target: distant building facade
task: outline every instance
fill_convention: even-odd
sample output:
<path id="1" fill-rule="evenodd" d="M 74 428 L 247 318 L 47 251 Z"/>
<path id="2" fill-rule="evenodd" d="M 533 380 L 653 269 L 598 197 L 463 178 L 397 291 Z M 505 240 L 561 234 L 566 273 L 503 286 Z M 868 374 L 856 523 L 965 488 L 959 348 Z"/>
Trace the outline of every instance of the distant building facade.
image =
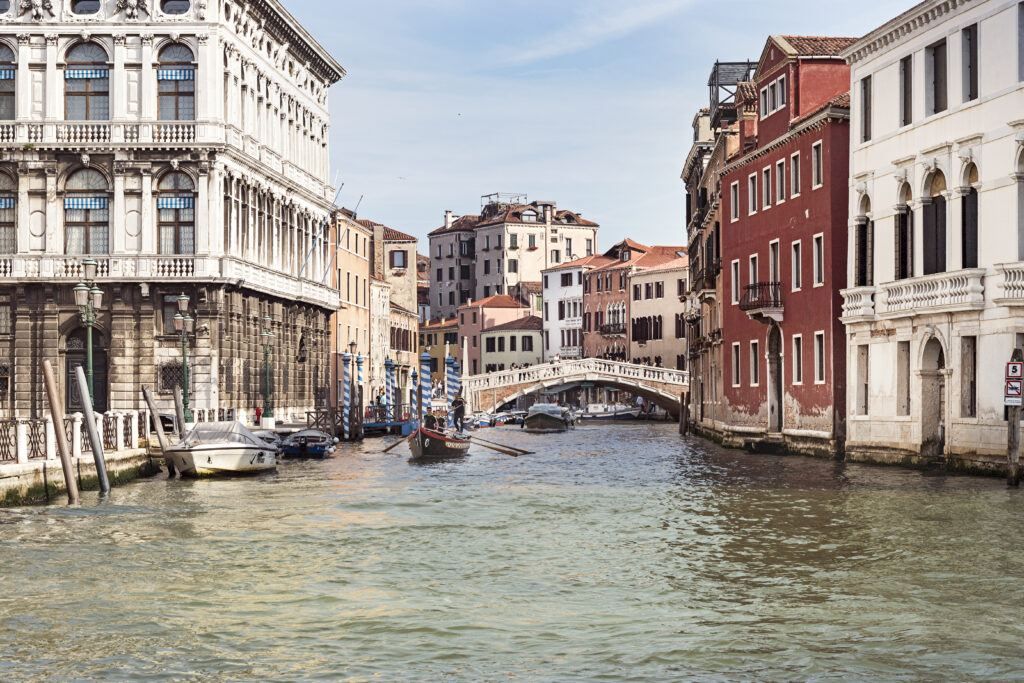
<path id="1" fill-rule="evenodd" d="M 628 360 L 634 363 L 683 370 L 687 370 L 687 355 L 684 312 L 689 273 L 687 256 L 681 256 L 664 263 L 630 273 L 628 280 L 627 318 L 629 322 L 629 341 Z"/>
<path id="2" fill-rule="evenodd" d="M 503 371 L 509 369 L 526 367 L 540 363 L 542 359 L 541 348 L 542 322 L 539 316 L 530 315 L 483 329 L 481 333 L 483 349 L 481 355 L 484 373 Z"/>
<path id="3" fill-rule="evenodd" d="M 508 295 L 504 294 L 492 296 L 475 302 L 469 302 L 458 310 L 459 338 L 462 346 L 463 374 L 478 374 L 484 371 L 481 354 L 482 344 L 482 332 L 488 328 L 531 315 L 530 309 Z"/>
<path id="4" fill-rule="evenodd" d="M 583 357 L 583 345 L 584 277 L 591 267 L 589 263 L 598 257 L 592 255 L 571 261 L 542 271 L 543 301 L 542 308 L 543 330 L 543 357 L 546 362 L 555 359 L 574 359 Z"/>
<path id="5" fill-rule="evenodd" d="M 334 247 L 332 276 L 339 294 L 340 306 L 332 317 L 331 332 L 331 366 L 333 390 L 330 395 L 331 404 L 336 406 L 343 396 L 343 388 L 340 383 L 343 378 L 343 354 L 354 352 L 365 357 L 369 357 L 371 348 L 370 331 L 370 278 L 372 271 L 370 257 L 372 232 L 354 218 L 353 214 L 344 208 L 335 212 L 333 216 L 331 242 Z"/>

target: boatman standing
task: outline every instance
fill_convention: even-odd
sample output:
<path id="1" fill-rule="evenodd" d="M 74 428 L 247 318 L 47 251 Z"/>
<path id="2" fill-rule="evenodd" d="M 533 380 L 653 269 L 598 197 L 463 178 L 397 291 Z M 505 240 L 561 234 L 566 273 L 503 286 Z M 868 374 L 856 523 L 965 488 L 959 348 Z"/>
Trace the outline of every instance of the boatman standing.
<path id="1" fill-rule="evenodd" d="M 455 429 L 460 432 L 464 431 L 465 401 L 460 391 L 452 402 L 451 407 L 453 414 Z"/>

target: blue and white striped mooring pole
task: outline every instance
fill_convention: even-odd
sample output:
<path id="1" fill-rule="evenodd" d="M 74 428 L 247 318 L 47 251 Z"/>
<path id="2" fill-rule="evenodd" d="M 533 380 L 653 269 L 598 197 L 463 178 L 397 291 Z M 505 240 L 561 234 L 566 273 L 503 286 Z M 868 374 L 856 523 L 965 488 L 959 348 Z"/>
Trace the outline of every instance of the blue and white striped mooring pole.
<path id="1" fill-rule="evenodd" d="M 420 381 L 420 394 L 424 415 L 430 409 L 431 403 L 431 387 L 432 389 L 430 362 L 431 356 L 425 352 L 420 357 L 421 364 Z"/>
<path id="2" fill-rule="evenodd" d="M 449 408 L 448 418 L 447 423 L 449 427 L 454 427 L 454 413 L 451 407 L 456 397 L 458 385 L 457 370 L 457 361 L 449 355 L 445 358 L 446 372 L 447 397 Z"/>
<path id="3" fill-rule="evenodd" d="M 357 367 L 356 382 L 357 390 L 362 390 L 363 384 L 363 370 L 364 356 L 360 354 L 356 356 L 356 369 Z M 363 415 L 365 418 L 365 406 L 366 400 L 365 391 L 362 391 L 363 397 L 362 395 L 363 401 L 358 405 L 363 411 Z M 360 396 L 356 395 L 353 400 L 358 400 Z"/>
<path id="4" fill-rule="evenodd" d="M 351 402 L 350 365 L 351 356 L 347 353 L 342 353 L 343 369 L 343 405 L 342 409 L 343 431 L 343 438 L 348 441 L 350 434 L 350 429 L 349 418 Z"/>
<path id="5" fill-rule="evenodd" d="M 385 360 L 385 379 L 386 389 L 385 393 L 386 417 L 387 422 L 397 421 L 395 414 L 395 367 L 393 362 L 390 358 Z"/>

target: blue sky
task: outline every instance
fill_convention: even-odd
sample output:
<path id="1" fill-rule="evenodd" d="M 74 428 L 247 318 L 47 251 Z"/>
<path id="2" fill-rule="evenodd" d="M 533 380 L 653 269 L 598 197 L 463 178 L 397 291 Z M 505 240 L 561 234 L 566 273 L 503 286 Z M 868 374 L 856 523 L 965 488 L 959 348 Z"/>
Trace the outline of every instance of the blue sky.
<path id="1" fill-rule="evenodd" d="M 603 0 L 387 0 L 376 2 L 324 2 L 320 0 L 284 0 L 287 7 L 347 69 L 349 75 L 330 90 L 332 178 L 344 183 L 339 203 L 352 208 L 362 195 L 359 214 L 421 238 L 420 252 L 426 253 L 425 234 L 442 224 L 444 211 L 478 213 L 481 195 L 493 192 L 523 192 L 532 200 L 546 198 L 602 224 L 599 245 L 606 248 L 625 236 L 650 244 L 684 244 L 684 193 L 678 176 L 692 137 L 690 125 L 695 110 L 708 104 L 707 77 L 714 60 L 757 59 L 768 34 L 859 36 L 909 8 L 910 1 L 869 0 L 856 6 L 836 0 L 797 1 Z"/>

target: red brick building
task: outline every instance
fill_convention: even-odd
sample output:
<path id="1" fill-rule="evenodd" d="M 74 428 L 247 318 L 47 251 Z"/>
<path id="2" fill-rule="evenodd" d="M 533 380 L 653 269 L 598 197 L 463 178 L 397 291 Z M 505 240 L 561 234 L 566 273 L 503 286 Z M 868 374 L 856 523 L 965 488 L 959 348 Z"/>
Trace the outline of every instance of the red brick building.
<path id="1" fill-rule="evenodd" d="M 630 273 L 672 261 L 686 252 L 686 246 L 647 246 L 627 239 L 618 243 L 588 263 L 591 268 L 583 277 L 583 356 L 625 361 L 627 357 L 629 346 L 628 290 Z"/>
<path id="2" fill-rule="evenodd" d="M 722 170 L 723 226 L 721 240 L 723 279 L 723 409 L 719 427 L 726 444 L 783 448 L 793 451 L 826 453 L 843 446 L 845 405 L 845 335 L 840 319 L 846 265 L 849 131 L 849 67 L 837 55 L 855 39 L 771 35 L 764 48 L 750 87 L 741 88 L 747 98 L 756 98 L 757 116 L 740 122 L 740 149 Z"/>

